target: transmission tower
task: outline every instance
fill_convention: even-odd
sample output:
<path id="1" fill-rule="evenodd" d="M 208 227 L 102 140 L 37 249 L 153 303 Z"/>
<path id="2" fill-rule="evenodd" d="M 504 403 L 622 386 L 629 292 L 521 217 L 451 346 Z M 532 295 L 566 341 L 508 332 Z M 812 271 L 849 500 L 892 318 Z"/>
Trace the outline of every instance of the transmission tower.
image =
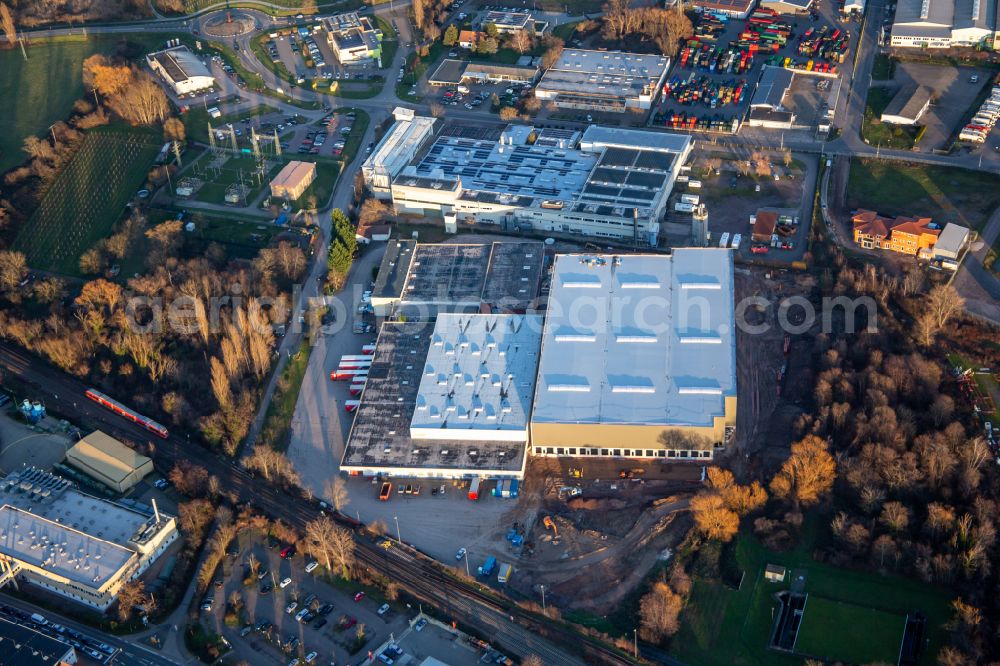
<path id="1" fill-rule="evenodd" d="M 207 123 L 208 128 L 208 132 L 210 147 L 210 149 L 213 155 L 218 154 L 219 150 L 216 144 L 215 133 L 212 127 L 210 122 Z"/>
<path id="2" fill-rule="evenodd" d="M 180 142 L 175 140 L 173 143 L 173 150 L 175 158 L 176 164 L 178 167 L 182 167 L 181 149 Z"/>
<path id="3" fill-rule="evenodd" d="M 282 154 L 282 150 L 280 141 L 277 129 L 273 129 L 273 144 L 275 148 L 275 153 L 279 158 Z"/>

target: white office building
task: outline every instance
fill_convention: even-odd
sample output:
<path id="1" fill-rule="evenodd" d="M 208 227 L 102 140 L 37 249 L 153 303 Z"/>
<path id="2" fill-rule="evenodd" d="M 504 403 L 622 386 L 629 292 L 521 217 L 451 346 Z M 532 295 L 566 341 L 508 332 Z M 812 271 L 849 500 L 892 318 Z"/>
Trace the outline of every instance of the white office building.
<path id="1" fill-rule="evenodd" d="M 446 127 L 431 145 L 392 179 L 391 196 L 396 213 L 438 217 L 454 216 L 456 223 L 494 225 L 510 231 L 554 232 L 619 240 L 645 246 L 657 246 L 660 226 L 674 182 L 692 147 L 691 136 L 648 131 L 591 126 L 584 132 L 517 125 L 502 127 L 453 125 Z M 378 173 L 371 187 L 376 191 L 384 181 Z"/>
<path id="2" fill-rule="evenodd" d="M 0 481 L 0 586 L 28 584 L 35 585 L 72 601 L 103 611 L 113 603 L 122 585 L 143 573 L 178 536 L 174 518 L 147 506 L 134 503 L 128 506 L 90 496 L 76 490 L 65 479 L 34 468 L 11 473 Z"/>

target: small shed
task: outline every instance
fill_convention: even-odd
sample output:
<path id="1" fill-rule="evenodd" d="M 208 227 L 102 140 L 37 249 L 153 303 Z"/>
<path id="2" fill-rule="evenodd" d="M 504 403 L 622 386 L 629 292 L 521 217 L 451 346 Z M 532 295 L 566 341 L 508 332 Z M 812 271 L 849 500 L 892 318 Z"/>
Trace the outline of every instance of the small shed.
<path id="1" fill-rule="evenodd" d="M 758 210 L 753 223 L 752 239 L 754 242 L 765 243 L 770 242 L 776 228 L 778 217 L 778 213 L 773 211 Z"/>
<path id="2" fill-rule="evenodd" d="M 786 569 L 782 566 L 774 564 L 767 564 L 765 568 L 765 572 L 764 574 L 765 578 L 768 582 L 779 583 L 784 581 L 786 576 Z"/>
<path id="3" fill-rule="evenodd" d="M 101 431 L 95 431 L 82 439 L 66 452 L 66 462 L 111 489 L 120 493 L 125 493 L 138 483 L 142 478 L 153 471 L 153 463 L 151 459 L 138 453 L 123 443 Z"/>

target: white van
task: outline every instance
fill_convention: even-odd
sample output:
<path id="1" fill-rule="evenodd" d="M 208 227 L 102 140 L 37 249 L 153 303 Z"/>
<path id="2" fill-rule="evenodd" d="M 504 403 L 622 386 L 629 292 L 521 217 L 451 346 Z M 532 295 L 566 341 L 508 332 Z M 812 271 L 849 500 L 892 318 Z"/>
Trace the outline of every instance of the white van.
<path id="1" fill-rule="evenodd" d="M 467 94 L 471 91 L 470 90 L 467 86 L 462 85 L 458 85 L 460 86 L 457 86 L 457 91 L 462 94 Z"/>

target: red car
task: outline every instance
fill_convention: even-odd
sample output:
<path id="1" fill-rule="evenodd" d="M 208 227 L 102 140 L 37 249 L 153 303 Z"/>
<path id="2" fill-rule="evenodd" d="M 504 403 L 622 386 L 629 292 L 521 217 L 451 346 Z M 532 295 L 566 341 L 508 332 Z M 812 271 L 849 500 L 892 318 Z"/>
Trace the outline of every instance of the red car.
<path id="1" fill-rule="evenodd" d="M 280 553 L 281 558 L 286 559 L 293 557 L 297 553 L 295 545 L 289 545 L 284 548 Z"/>
<path id="2" fill-rule="evenodd" d="M 751 248 L 751 252 L 755 254 L 763 254 L 768 252 L 769 248 L 765 245 L 756 245 Z"/>
<path id="3" fill-rule="evenodd" d="M 354 602 L 358 602 L 361 600 L 365 597 L 365 593 L 363 591 L 359 591 L 354 597 Z"/>

